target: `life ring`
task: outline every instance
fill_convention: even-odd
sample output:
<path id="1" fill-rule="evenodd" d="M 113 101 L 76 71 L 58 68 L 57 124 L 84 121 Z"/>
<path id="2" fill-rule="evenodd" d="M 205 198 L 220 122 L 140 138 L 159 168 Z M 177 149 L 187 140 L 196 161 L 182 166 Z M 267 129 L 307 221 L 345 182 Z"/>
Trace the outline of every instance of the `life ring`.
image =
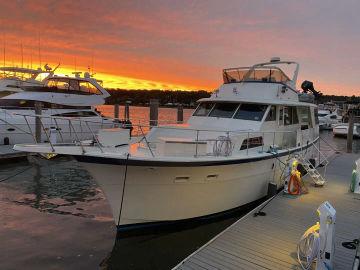
<path id="1" fill-rule="evenodd" d="M 299 195 L 301 191 L 300 178 L 299 172 L 297 171 L 293 171 L 291 174 L 289 181 L 288 188 L 288 194 L 293 195 Z"/>

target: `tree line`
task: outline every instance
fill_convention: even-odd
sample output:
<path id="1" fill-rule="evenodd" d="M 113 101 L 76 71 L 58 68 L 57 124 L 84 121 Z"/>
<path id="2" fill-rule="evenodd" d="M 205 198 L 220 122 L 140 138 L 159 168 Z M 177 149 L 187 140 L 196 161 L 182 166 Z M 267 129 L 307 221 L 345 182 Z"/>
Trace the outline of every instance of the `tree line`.
<path id="1" fill-rule="evenodd" d="M 211 93 L 204 90 L 193 91 L 175 90 L 161 90 L 157 89 L 151 90 L 145 90 L 141 89 L 137 90 L 115 89 L 107 89 L 111 96 L 106 99 L 106 104 L 123 104 L 127 101 L 131 101 L 131 105 L 144 106 L 149 104 L 150 99 L 158 99 L 161 106 L 177 106 L 179 103 L 186 107 L 192 107 L 196 106 L 196 101 L 202 98 L 210 97 Z M 321 95 L 317 101 L 317 103 L 335 102 L 354 103 L 360 103 L 360 96 L 345 96 L 325 95 Z"/>

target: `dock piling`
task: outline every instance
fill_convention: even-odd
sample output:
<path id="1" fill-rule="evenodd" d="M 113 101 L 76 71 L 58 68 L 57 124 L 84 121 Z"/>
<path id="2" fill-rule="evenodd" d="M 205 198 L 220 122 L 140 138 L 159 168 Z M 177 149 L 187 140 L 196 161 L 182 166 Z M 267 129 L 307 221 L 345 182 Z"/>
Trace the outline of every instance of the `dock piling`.
<path id="1" fill-rule="evenodd" d="M 114 118 L 115 120 L 119 120 L 119 104 L 114 104 Z"/>
<path id="2" fill-rule="evenodd" d="M 35 135 L 36 141 L 37 143 L 41 143 L 41 132 L 42 126 L 40 117 L 37 116 L 35 119 Z M 41 115 L 42 113 L 42 103 L 38 101 L 36 101 L 35 104 L 35 114 L 37 115 Z"/>
<path id="3" fill-rule="evenodd" d="M 179 104 L 177 108 L 177 123 L 183 123 L 183 108 L 182 104 Z"/>
<path id="4" fill-rule="evenodd" d="M 347 140 L 347 153 L 352 153 L 353 136 L 354 122 L 354 116 L 351 112 L 349 115 L 348 129 Z"/>
<path id="5" fill-rule="evenodd" d="M 150 99 L 150 127 L 159 125 L 158 124 L 158 116 L 159 100 L 157 99 Z"/>
<path id="6" fill-rule="evenodd" d="M 129 107 L 131 103 L 131 101 L 127 101 L 125 103 L 124 114 L 124 118 L 127 122 L 130 118 L 130 112 Z"/>

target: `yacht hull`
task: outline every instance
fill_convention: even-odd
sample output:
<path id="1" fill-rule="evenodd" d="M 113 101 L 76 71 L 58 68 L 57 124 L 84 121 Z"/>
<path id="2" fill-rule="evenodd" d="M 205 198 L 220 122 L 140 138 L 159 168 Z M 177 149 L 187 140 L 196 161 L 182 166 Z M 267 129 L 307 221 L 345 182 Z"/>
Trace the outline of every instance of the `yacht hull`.
<path id="1" fill-rule="evenodd" d="M 349 129 L 349 125 L 347 124 L 341 124 L 333 126 L 333 132 L 334 136 L 338 136 L 341 137 L 347 136 Z M 354 125 L 353 136 L 357 138 L 360 138 L 360 125 Z"/>
<path id="2" fill-rule="evenodd" d="M 178 221 L 211 215 L 237 208 L 262 198 L 266 195 L 269 182 L 276 182 L 278 186 L 283 185 L 278 180 L 283 168 L 280 164 L 279 159 L 284 161 L 290 156 L 286 155 L 278 159 L 274 158 L 269 158 L 261 160 L 244 162 L 244 160 L 237 164 L 205 166 L 160 166 L 137 166 L 132 163 L 128 165 L 122 164 L 106 164 L 104 162 L 84 160 L 81 155 L 76 157 L 91 174 L 104 192 L 108 200 L 112 210 L 115 222 L 119 229 L 133 227 L 129 225 L 149 224 Z M 311 155 L 311 148 L 306 152 Z"/>
<path id="3" fill-rule="evenodd" d="M 55 123 L 54 119 L 48 118 L 42 118 L 43 129 L 41 127 L 41 142 L 48 142 L 50 138 L 50 132 L 54 132 L 52 137 L 55 142 L 62 143 L 60 142 L 68 143 L 77 140 L 83 140 L 92 139 L 99 130 L 105 128 L 111 128 L 115 124 L 110 120 L 106 120 L 99 116 L 89 117 L 78 118 L 78 120 L 72 119 L 70 124 L 69 120 L 65 120 L 58 119 Z M 26 119 L 22 116 L 13 114 L 0 110 L 0 145 L 3 144 L 8 140 L 8 144 L 32 143 L 34 142 L 35 130 L 35 117 L 27 117 Z M 51 114 L 43 113 L 46 115 L 51 116 Z M 86 126 L 85 121 L 89 121 Z"/>

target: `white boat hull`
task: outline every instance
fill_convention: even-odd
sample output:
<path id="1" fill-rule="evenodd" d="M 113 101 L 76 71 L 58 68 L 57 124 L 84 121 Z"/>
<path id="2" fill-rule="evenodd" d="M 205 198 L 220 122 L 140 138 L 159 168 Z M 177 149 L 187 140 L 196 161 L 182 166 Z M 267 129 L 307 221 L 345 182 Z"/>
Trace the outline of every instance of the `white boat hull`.
<path id="1" fill-rule="evenodd" d="M 348 134 L 349 127 L 348 124 L 341 124 L 333 126 L 333 134 L 336 136 L 347 136 Z M 354 137 L 360 137 L 360 125 L 354 125 L 353 134 Z"/>
<path id="2" fill-rule="evenodd" d="M 158 222 L 169 221 L 176 221 L 200 217 L 215 214 L 239 207 L 257 200 L 263 197 L 267 194 L 268 183 L 272 181 L 276 182 L 278 186 L 283 185 L 279 181 L 282 168 L 279 165 L 279 161 L 273 158 L 236 164 L 215 166 L 162 167 L 158 166 L 140 166 L 128 165 L 127 170 L 125 165 L 107 164 L 92 162 L 82 162 L 83 166 L 89 171 L 104 192 L 112 209 L 115 223 L 119 226 Z M 307 153 L 311 157 L 312 149 L 308 149 Z M 126 182 L 124 188 L 125 170 L 126 170 Z M 280 159 L 286 160 L 289 156 L 285 156 Z"/>
<path id="3" fill-rule="evenodd" d="M 70 126 L 69 120 L 63 120 L 59 119 L 55 122 L 52 118 L 42 118 L 42 123 L 43 125 L 41 137 L 41 142 L 48 142 L 50 135 L 50 129 L 55 130 L 56 128 L 56 137 L 55 141 L 59 143 L 62 142 L 66 143 L 75 141 L 76 140 L 83 140 L 92 139 L 97 132 L 101 129 L 114 127 L 114 123 L 110 120 L 105 119 L 100 116 L 96 116 L 92 117 L 80 117 L 78 121 L 73 119 Z M 26 120 L 23 116 L 11 114 L 4 110 L 0 110 L 0 145 L 5 143 L 5 138 L 9 139 L 9 144 L 32 143 L 34 142 L 35 128 L 35 117 L 27 117 Z M 45 110 L 44 110 L 44 115 L 52 115 Z M 30 113 L 26 111 L 16 113 Z M 89 121 L 86 126 L 85 121 Z M 67 112 L 65 109 L 61 112 Z M 32 110 L 31 113 L 35 113 Z"/>

